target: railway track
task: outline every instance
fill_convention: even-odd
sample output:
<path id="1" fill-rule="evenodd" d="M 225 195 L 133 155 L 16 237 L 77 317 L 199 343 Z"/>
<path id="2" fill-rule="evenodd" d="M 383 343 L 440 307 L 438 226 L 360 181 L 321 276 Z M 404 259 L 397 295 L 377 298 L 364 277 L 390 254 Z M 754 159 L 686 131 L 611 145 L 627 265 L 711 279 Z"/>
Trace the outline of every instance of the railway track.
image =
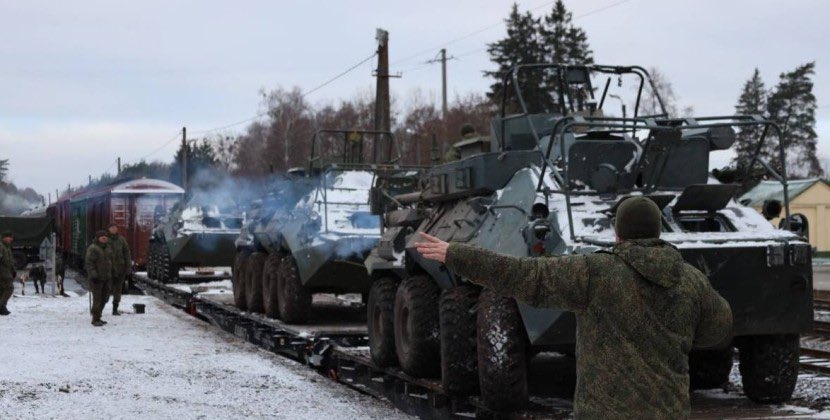
<path id="1" fill-rule="evenodd" d="M 409 377 L 399 370 L 379 368 L 372 363 L 368 353 L 365 320 L 359 323 L 349 319 L 341 319 L 323 324 L 304 326 L 289 325 L 260 315 L 238 310 L 231 304 L 232 296 L 207 296 L 174 287 L 136 275 L 138 285 L 143 291 L 264 349 L 307 365 L 334 380 L 359 391 L 388 401 L 406 413 L 427 419 L 488 418 L 504 418 L 503 414 L 492 412 L 486 408 L 474 397 L 453 397 L 444 393 L 440 381 Z M 785 414 L 768 407 L 734 400 L 704 399 L 699 396 L 693 404 L 692 418 L 804 418 L 799 413 Z M 509 418 L 570 418 L 573 409 L 567 398 L 550 398 L 545 393 L 532 397 L 527 410 L 511 414 Z M 803 370 L 822 375 L 830 375 L 830 352 L 804 346 L 799 363 Z M 826 342 L 828 338 L 816 336 L 802 341 L 802 345 L 812 344 L 811 340 Z"/>
<path id="2" fill-rule="evenodd" d="M 801 348 L 800 366 L 802 370 L 818 373 L 825 375 L 830 375 L 830 351 L 829 351 L 806 347 Z"/>
<path id="3" fill-rule="evenodd" d="M 825 310 L 830 311 L 830 291 L 822 290 L 815 290 L 814 293 L 814 309 L 819 310 Z"/>

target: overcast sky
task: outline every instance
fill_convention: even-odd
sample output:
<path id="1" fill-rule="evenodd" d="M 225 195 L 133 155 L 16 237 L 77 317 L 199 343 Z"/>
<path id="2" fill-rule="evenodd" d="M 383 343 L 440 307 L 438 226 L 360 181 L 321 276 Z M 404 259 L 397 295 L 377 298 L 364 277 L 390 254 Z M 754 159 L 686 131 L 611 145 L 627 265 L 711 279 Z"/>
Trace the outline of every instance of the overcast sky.
<path id="1" fill-rule="evenodd" d="M 446 44 L 449 54 L 462 57 L 449 63 L 449 84 L 452 94 L 486 90 L 490 82 L 480 72 L 491 67 L 484 45 L 503 36 L 505 26 L 498 24 L 508 14 L 511 2 L 491 0 L 349 1 L 156 1 L 0 1 L 0 158 L 11 158 L 11 179 L 19 186 L 32 186 L 43 194 L 114 170 L 115 157 L 170 161 L 177 145 L 173 139 L 182 125 L 195 132 L 245 119 L 258 113 L 259 89 L 296 86 L 308 90 L 371 54 L 375 48 L 375 27 L 389 29 L 391 65 L 404 76 L 391 82 L 393 93 L 403 105 L 415 91 L 435 100 L 440 90 L 440 66 L 421 64 L 434 57 L 440 47 Z M 766 1 L 680 0 L 565 0 L 580 25 L 586 30 L 598 64 L 637 64 L 661 69 L 671 80 L 682 105 L 693 105 L 697 114 L 731 114 L 740 87 L 758 65 L 768 86 L 776 84 L 778 74 L 806 61 L 816 60 L 815 91 L 819 104 L 820 154 L 830 157 L 830 53 L 828 49 L 830 2 L 821 0 Z M 309 97 L 313 103 L 333 102 L 371 89 L 373 63 L 368 63 Z M 524 0 L 519 3 L 523 10 L 549 11 L 548 0 Z"/>

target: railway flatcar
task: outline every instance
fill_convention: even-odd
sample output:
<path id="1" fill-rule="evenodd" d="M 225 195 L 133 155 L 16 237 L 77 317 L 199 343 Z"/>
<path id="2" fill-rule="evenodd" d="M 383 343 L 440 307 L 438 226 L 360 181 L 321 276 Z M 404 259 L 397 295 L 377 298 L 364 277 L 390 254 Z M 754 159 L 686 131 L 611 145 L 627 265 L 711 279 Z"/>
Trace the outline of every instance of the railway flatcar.
<path id="1" fill-rule="evenodd" d="M 63 196 L 56 202 L 51 205 L 47 212 L 54 217 L 59 227 L 58 247 L 70 264 L 82 268 L 84 254 L 87 246 L 91 243 L 97 230 L 106 229 L 111 222 L 116 223 L 130 246 L 134 267 L 141 270 L 147 265 L 148 245 L 153 227 L 154 215 L 159 212 L 165 213 L 183 197 L 185 191 L 176 185 L 163 180 L 142 178 L 130 180 L 120 180 L 105 186 L 77 191 Z"/>

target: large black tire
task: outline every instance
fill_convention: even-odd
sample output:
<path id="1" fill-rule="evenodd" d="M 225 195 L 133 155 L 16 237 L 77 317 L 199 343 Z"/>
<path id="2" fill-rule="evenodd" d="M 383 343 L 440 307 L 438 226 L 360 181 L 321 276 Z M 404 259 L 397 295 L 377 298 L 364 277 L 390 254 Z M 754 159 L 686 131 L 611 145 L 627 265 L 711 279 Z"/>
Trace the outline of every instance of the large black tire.
<path id="1" fill-rule="evenodd" d="M 302 285 L 295 259 L 291 255 L 284 257 L 280 265 L 279 276 L 279 297 L 278 302 L 280 318 L 287 323 L 292 324 L 303 324 L 307 322 L 310 315 L 312 303 L 312 294 Z"/>
<path id="2" fill-rule="evenodd" d="M 147 274 L 148 279 L 156 279 L 155 266 L 155 242 L 151 241 L 148 246 L 148 250 L 147 267 L 146 266 Z"/>
<path id="3" fill-rule="evenodd" d="M 247 310 L 246 285 L 245 279 L 247 268 L 247 261 L 251 254 L 249 250 L 237 250 L 232 271 L 232 283 L 234 299 L 234 303 L 237 308 L 241 310 Z"/>
<path id="4" fill-rule="evenodd" d="M 439 303 L 441 367 L 441 375 L 444 392 L 452 396 L 472 395 L 477 393 L 479 385 L 478 380 L 477 357 L 477 313 L 479 290 L 471 285 L 463 285 L 442 291 Z"/>
<path id="5" fill-rule="evenodd" d="M 491 291 L 485 290 L 480 294 L 477 321 L 477 348 L 480 394 L 485 407 L 495 411 L 512 411 L 524 407 L 528 400 L 528 362 L 529 356 L 527 338 L 515 300 L 498 296 Z"/>
<path id="6" fill-rule="evenodd" d="M 394 325 L 395 347 L 398 360 L 403 371 L 411 376 L 428 378 L 437 377 L 440 373 L 440 351 L 438 302 L 440 290 L 434 281 L 424 276 L 414 276 L 403 281 L 398 288 L 396 295 L 394 309 Z"/>
<path id="7" fill-rule="evenodd" d="M 248 311 L 258 313 L 264 313 L 262 289 L 262 282 L 264 263 L 266 258 L 266 254 L 262 252 L 253 252 L 248 260 L 245 281 L 246 279 L 246 300 Z"/>
<path id="8" fill-rule="evenodd" d="M 380 367 L 396 366 L 398 361 L 395 346 L 394 323 L 394 309 L 396 293 L 400 282 L 393 278 L 383 278 L 373 283 L 367 299 L 367 318 L 370 352 L 373 362 Z"/>
<path id="9" fill-rule="evenodd" d="M 730 373 L 733 366 L 734 350 L 731 346 L 725 349 L 703 350 L 696 350 L 691 352 L 689 356 L 689 363 L 690 389 L 706 389 L 721 388 L 724 384 L 728 382 Z"/>
<path id="10" fill-rule="evenodd" d="M 739 366 L 742 378 L 744 392 L 751 400 L 762 403 L 780 403 L 790 399 L 794 390 L 798 376 L 800 340 L 798 334 L 774 335 L 741 337 L 737 341 L 740 361 Z"/>
<path id="11" fill-rule="evenodd" d="M 278 253 L 272 253 L 267 256 L 263 269 L 262 282 L 263 304 L 266 317 L 275 318 L 279 317 L 279 284 L 278 286 L 280 264 L 284 256 Z"/>

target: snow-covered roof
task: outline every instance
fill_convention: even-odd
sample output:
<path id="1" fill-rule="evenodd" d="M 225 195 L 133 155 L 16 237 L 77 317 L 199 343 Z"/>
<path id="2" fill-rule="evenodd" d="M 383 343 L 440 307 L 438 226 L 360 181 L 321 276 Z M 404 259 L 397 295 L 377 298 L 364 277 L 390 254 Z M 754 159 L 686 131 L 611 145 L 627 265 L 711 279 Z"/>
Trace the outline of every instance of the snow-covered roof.
<path id="1" fill-rule="evenodd" d="M 777 181 L 763 181 L 740 197 L 738 201 L 750 206 L 761 206 L 765 201 L 774 199 L 783 202 L 784 198 L 783 189 L 783 185 Z M 818 182 L 824 182 L 820 179 L 814 178 L 812 179 L 796 180 L 788 181 L 788 190 L 789 200 L 791 201 Z"/>
<path id="2" fill-rule="evenodd" d="M 180 187 L 172 183 L 157 179 L 152 179 L 142 178 L 129 181 L 113 186 L 112 187 L 111 193 L 116 194 L 152 193 L 184 194 L 184 190 Z"/>

